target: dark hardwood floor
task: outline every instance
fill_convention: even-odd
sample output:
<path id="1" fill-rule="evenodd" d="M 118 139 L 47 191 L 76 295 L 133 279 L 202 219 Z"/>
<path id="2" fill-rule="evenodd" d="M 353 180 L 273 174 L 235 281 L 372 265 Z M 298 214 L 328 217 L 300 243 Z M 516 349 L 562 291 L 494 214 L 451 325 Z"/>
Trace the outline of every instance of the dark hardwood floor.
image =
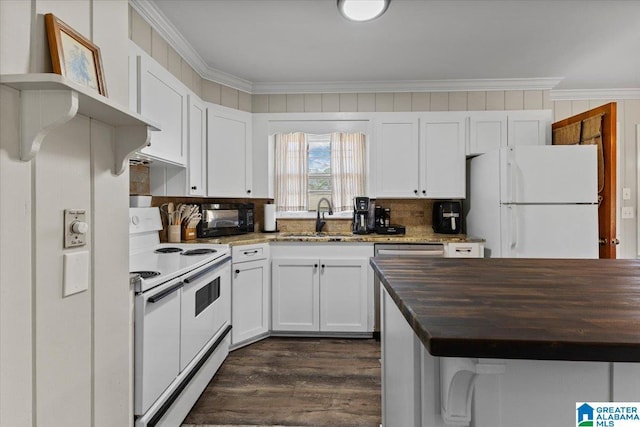
<path id="1" fill-rule="evenodd" d="M 182 427 L 255 425 L 268 426 L 379 426 L 381 422 L 381 396 L 380 343 L 370 339 L 295 338 L 277 338 L 273 337 L 232 352 L 185 419 Z"/>

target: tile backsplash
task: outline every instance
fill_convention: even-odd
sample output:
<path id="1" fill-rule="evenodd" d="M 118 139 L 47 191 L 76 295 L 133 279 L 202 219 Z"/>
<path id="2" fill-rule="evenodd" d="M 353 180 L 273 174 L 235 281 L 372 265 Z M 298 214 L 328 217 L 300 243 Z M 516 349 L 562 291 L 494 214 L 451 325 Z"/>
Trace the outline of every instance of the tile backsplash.
<path id="1" fill-rule="evenodd" d="M 380 206 L 391 209 L 391 223 L 404 225 L 408 232 L 431 228 L 432 218 L 432 212 L 434 200 L 426 199 L 375 199 L 376 206 Z M 264 223 L 264 204 L 269 203 L 272 199 L 241 198 L 231 199 L 192 197 L 161 197 L 153 196 L 152 201 L 152 206 L 159 206 L 165 203 L 172 202 L 177 205 L 179 203 L 193 204 L 210 203 L 227 203 L 231 202 L 238 203 L 255 203 L 255 217 L 256 231 L 260 231 Z M 315 230 L 315 219 L 277 219 L 277 229 L 282 232 L 311 232 Z M 327 216 L 327 221 L 323 230 L 329 232 L 351 232 L 351 219 L 334 219 Z"/>

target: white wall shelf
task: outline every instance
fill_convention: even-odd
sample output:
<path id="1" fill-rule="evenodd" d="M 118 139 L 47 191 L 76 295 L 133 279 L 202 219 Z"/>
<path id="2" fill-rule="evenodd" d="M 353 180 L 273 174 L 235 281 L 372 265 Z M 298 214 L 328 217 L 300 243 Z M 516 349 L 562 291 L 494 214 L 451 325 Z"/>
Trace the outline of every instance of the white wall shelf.
<path id="1" fill-rule="evenodd" d="M 90 89 L 77 84 L 58 74 L 40 73 L 31 74 L 0 75 L 0 84 L 8 86 L 21 91 L 21 148 L 20 153 L 22 161 L 30 161 L 35 157 L 45 136 L 52 130 L 66 123 L 78 114 L 92 118 L 115 128 L 114 159 L 113 173 L 120 175 L 127 167 L 129 155 L 147 145 L 150 139 L 149 131 L 161 130 L 141 116 L 124 108 L 115 102 Z"/>

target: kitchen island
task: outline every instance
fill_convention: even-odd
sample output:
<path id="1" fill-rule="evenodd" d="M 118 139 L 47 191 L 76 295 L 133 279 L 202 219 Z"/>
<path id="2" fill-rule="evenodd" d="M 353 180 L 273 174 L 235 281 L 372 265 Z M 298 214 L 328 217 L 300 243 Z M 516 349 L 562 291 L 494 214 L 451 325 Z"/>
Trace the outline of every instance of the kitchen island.
<path id="1" fill-rule="evenodd" d="M 576 403 L 603 401 L 640 401 L 640 262 L 633 260 L 493 259 L 431 259 L 387 256 L 373 258 L 370 263 L 384 286 L 382 292 L 383 422 L 385 426 L 420 426 L 471 425 L 481 427 L 537 426 L 541 425 L 560 426 L 576 425 Z"/>

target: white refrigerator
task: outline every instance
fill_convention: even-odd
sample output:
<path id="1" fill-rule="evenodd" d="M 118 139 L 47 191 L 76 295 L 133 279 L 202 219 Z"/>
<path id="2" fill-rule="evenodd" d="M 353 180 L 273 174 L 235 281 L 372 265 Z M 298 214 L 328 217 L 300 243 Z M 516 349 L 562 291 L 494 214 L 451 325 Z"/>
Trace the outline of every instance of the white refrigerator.
<path id="1" fill-rule="evenodd" d="M 597 146 L 576 145 L 572 146 L 518 146 L 500 149 L 477 156 L 468 161 L 469 192 L 467 200 L 466 227 L 467 235 L 486 239 L 484 256 L 510 258 L 598 258 Z"/>

